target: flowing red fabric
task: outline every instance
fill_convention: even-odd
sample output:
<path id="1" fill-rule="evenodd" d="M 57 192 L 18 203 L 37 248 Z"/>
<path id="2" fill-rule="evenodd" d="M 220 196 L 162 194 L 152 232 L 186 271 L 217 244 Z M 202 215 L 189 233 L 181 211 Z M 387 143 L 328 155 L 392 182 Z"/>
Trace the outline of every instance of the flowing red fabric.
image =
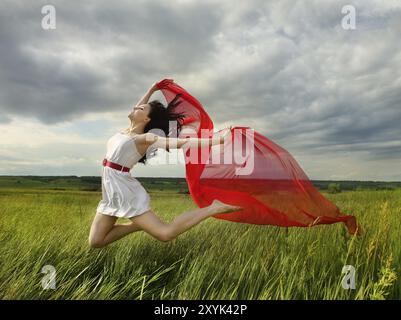
<path id="1" fill-rule="evenodd" d="M 264 225 L 308 227 L 323 224 L 330 224 L 338 222 L 344 222 L 349 234 L 359 234 L 359 229 L 354 216 L 343 214 L 338 207 L 323 196 L 312 184 L 304 172 L 290 153 L 264 136 L 248 127 L 233 127 L 231 136 L 222 148 L 218 146 L 199 148 L 199 159 L 204 153 L 209 161 L 202 161 L 191 163 L 188 149 L 185 155 L 186 178 L 191 196 L 195 203 L 201 208 L 210 205 L 214 199 L 233 205 L 241 206 L 244 210 L 228 213 L 215 215 L 216 218 L 237 222 Z M 190 128 L 195 131 L 197 137 L 206 138 L 200 133 L 210 131 L 209 137 L 213 135 L 213 122 L 198 100 L 191 95 L 184 89 L 168 78 L 156 83 L 168 103 L 179 93 L 182 103 L 177 106 L 175 110 L 184 114 L 186 118 L 182 121 L 183 129 L 178 136 L 183 137 L 186 129 Z M 231 163 L 213 163 L 212 155 L 217 153 L 222 156 L 228 150 L 232 150 Z M 242 157 L 243 161 L 235 164 L 234 153 L 246 154 L 246 141 L 251 142 L 252 157 Z M 238 170 L 247 166 L 254 169 L 248 172 L 238 174 Z"/>

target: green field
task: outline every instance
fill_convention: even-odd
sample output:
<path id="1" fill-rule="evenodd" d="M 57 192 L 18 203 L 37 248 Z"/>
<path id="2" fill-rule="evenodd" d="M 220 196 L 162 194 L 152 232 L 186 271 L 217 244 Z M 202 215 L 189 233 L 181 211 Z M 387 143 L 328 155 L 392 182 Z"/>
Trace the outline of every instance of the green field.
<path id="1" fill-rule="evenodd" d="M 7 187 L 5 182 L 0 189 L 0 299 L 401 299 L 400 273 L 401 269 L 401 190 L 347 191 L 335 194 L 324 194 L 345 212 L 356 215 L 364 231 L 364 235 L 358 238 L 350 237 L 341 223 L 310 228 L 285 228 L 234 223 L 213 218 L 208 219 L 171 242 L 159 242 L 143 232 L 137 232 L 102 249 L 89 248 L 87 242 L 89 230 L 101 193 L 78 190 L 49 190 L 35 186 L 28 188 Z M 163 219 L 167 221 L 184 211 L 197 208 L 188 194 L 161 185 L 149 190 L 152 209 Z M 343 277 L 342 270 L 344 265 L 353 265 L 356 271 L 356 289 L 343 289 L 341 282 Z M 45 265 L 53 265 L 56 271 L 56 288 L 44 290 L 41 284 L 44 274 L 40 272 Z"/>

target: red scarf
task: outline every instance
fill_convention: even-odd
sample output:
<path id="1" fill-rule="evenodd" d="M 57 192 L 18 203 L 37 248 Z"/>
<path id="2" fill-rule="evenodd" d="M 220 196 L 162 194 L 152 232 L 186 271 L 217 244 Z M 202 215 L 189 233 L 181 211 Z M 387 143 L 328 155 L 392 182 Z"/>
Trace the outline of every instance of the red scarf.
<path id="1" fill-rule="evenodd" d="M 248 127 L 233 127 L 231 138 L 224 145 L 224 150 L 230 150 L 244 154 L 247 140 L 252 148 L 252 155 L 241 163 L 225 164 L 221 162 L 214 164 L 205 162 L 191 163 L 189 150 L 185 153 L 186 163 L 186 178 L 192 198 L 199 207 L 204 207 L 210 205 L 214 199 L 233 205 L 242 206 L 244 210 L 235 212 L 215 215 L 216 218 L 237 222 L 264 225 L 308 227 L 321 224 L 330 224 L 338 222 L 344 222 L 350 234 L 359 234 L 360 229 L 354 216 L 343 214 L 338 207 L 323 196 L 312 184 L 304 172 L 290 153 L 264 136 Z M 193 128 L 198 138 L 205 138 L 213 134 L 213 122 L 197 99 L 190 95 L 187 91 L 171 80 L 164 79 L 156 84 L 169 104 L 178 93 L 183 95 L 179 98 L 183 101 L 174 110 L 184 113 L 185 119 L 181 122 L 184 128 Z M 210 161 L 210 146 L 198 150 L 199 160 L 203 153 Z M 253 168 L 252 172 L 238 173 L 240 168 Z M 210 131 L 208 136 L 200 135 L 206 131 Z"/>

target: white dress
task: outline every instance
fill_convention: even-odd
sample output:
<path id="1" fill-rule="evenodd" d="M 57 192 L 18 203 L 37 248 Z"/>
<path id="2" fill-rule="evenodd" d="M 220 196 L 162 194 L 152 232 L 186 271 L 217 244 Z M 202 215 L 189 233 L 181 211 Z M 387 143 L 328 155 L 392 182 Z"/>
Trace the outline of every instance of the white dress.
<path id="1" fill-rule="evenodd" d="M 138 180 L 131 176 L 129 172 L 120 171 L 107 166 L 103 166 L 102 177 L 102 200 L 98 203 L 97 212 L 103 214 L 117 217 L 130 218 L 144 213 L 150 209 L 150 196 Z M 137 150 L 134 138 L 120 132 L 118 132 L 109 139 L 107 143 L 107 150 L 105 158 L 110 161 L 126 167 L 132 168 L 142 156 Z"/>

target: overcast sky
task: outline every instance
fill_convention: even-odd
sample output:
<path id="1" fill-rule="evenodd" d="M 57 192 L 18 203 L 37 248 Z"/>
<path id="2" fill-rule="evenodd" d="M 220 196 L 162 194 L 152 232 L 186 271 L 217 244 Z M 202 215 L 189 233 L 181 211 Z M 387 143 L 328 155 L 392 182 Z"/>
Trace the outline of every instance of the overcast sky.
<path id="1" fill-rule="evenodd" d="M 128 113 L 152 83 L 164 78 L 172 78 L 200 101 L 213 120 L 217 130 L 232 124 L 250 126 L 289 151 L 311 179 L 374 180 L 401 181 L 401 4 L 399 0 L 321 1 L 232 1 L 51 1 L 56 10 L 56 29 L 43 30 L 41 9 L 48 1 L 2 1 L 0 7 L 0 175 L 57 175 L 100 176 L 107 139 L 116 132 L 129 126 Z M 184 165 L 145 166 L 139 163 L 130 173 L 134 176 L 184 176 Z M 356 29 L 343 29 L 343 5 L 352 5 L 356 10 Z"/>

